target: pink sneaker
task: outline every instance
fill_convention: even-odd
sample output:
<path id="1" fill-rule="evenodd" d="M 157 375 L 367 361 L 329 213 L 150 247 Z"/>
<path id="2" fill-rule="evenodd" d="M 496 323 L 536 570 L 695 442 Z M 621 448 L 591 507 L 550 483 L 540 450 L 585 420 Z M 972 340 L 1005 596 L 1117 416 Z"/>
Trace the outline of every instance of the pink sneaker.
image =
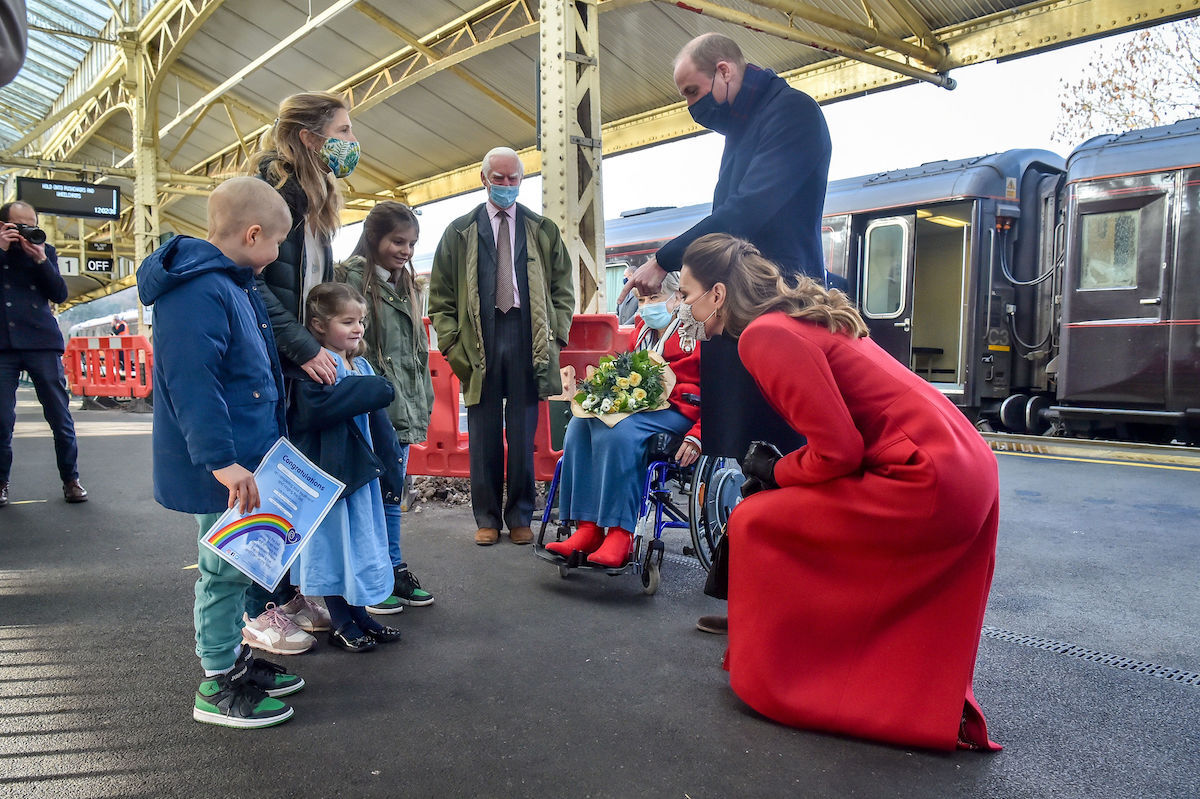
<path id="1" fill-rule="evenodd" d="M 243 642 L 248 646 L 281 655 L 293 655 L 305 652 L 314 647 L 316 639 L 296 625 L 291 618 L 271 602 L 265 611 L 254 619 L 249 619 L 247 615 L 243 614 L 245 624 L 242 630 Z"/>
<path id="2" fill-rule="evenodd" d="M 297 590 L 296 595 L 287 603 L 278 609 L 288 615 L 296 625 L 306 632 L 311 633 L 330 630 L 331 626 L 331 619 L 326 609 L 305 596 Z"/>

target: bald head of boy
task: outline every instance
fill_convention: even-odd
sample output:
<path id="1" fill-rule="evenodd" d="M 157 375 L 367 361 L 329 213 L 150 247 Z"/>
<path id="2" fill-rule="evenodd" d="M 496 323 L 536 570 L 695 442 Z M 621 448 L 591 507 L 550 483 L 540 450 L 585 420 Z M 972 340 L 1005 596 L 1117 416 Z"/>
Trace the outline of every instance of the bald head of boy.
<path id="1" fill-rule="evenodd" d="M 218 248 L 231 260 L 240 265 L 249 267 L 258 273 L 278 258 L 278 246 L 286 239 L 291 227 L 291 214 L 282 197 L 266 181 L 253 177 L 236 177 L 227 180 L 216 187 L 210 195 L 208 202 L 208 241 Z"/>

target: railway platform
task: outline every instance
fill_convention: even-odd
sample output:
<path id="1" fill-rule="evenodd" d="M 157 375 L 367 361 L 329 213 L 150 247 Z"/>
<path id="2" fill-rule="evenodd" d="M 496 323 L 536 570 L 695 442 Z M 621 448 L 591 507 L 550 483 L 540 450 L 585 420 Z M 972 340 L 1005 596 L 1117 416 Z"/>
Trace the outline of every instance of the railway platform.
<path id="1" fill-rule="evenodd" d="M 149 415 L 96 410 L 76 412 L 86 505 L 62 502 L 49 434 L 31 390 L 20 389 L 10 506 L 0 510 L 0 797 L 559 797 L 965 797 L 1002 799 L 1141 796 L 1168 799 L 1200 797 L 1200 591 L 1200 465 L 1019 451 L 999 453 L 1002 513 L 997 566 L 974 685 L 1002 753 L 932 753 L 789 729 L 756 716 L 732 694 L 720 665 L 725 640 L 695 630 L 698 615 L 723 612 L 721 604 L 702 595 L 703 572 L 682 551 L 683 537 L 669 539 L 660 590 L 648 598 L 635 578 L 576 574 L 565 580 L 523 546 L 475 547 L 469 508 L 423 505 L 405 517 L 405 556 L 437 602 L 391 618 L 404 632 L 404 643 L 359 656 L 319 646 L 286 663 L 307 680 L 291 722 L 265 731 L 236 731 L 193 723 L 189 709 L 199 674 L 190 621 L 196 533 L 192 519 L 162 509 L 151 500 Z"/>

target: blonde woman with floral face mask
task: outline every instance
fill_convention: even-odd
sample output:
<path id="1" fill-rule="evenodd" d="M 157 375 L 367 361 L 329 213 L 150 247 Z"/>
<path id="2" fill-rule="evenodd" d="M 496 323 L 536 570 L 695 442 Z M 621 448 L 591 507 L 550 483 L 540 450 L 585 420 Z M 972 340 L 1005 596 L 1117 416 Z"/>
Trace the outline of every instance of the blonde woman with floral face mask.
<path id="1" fill-rule="evenodd" d="M 287 202 L 292 224 L 276 258 L 257 278 L 257 288 L 269 312 L 276 345 L 284 368 L 294 364 L 319 383 L 333 385 L 337 374 L 336 362 L 305 327 L 303 299 L 314 286 L 333 280 L 331 240 L 339 225 L 343 199 L 338 179 L 350 175 L 359 160 L 359 145 L 350 120 L 348 107 L 340 96 L 322 91 L 292 95 L 279 104 L 278 117 L 262 141 L 262 149 L 250 158 L 251 174 L 269 182 Z M 313 646 L 312 632 L 329 629 L 329 616 L 321 606 L 304 597 L 285 579 L 273 594 L 254 585 L 247 596 L 248 632 L 244 635 L 247 643 L 277 654 L 294 654 Z"/>
<path id="2" fill-rule="evenodd" d="M 739 356 L 764 396 L 808 443 L 786 455 L 756 441 L 742 461 L 747 498 L 733 509 L 728 524 L 729 673 L 732 688 L 748 705 L 770 718 L 794 726 L 928 748 L 996 749 L 972 690 L 972 675 L 995 558 L 999 497 L 996 457 L 968 419 L 941 393 L 874 343 L 853 304 L 840 291 L 828 291 L 808 277 L 791 283 L 748 241 L 713 233 L 694 242 L 685 253 L 680 292 L 696 338 L 722 336 L 736 340 Z"/>

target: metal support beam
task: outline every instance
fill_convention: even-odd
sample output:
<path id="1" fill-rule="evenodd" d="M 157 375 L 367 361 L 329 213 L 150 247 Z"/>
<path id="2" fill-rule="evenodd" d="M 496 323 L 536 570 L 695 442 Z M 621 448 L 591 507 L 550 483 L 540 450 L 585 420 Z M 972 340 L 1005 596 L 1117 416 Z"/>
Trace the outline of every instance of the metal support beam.
<path id="1" fill-rule="evenodd" d="M 867 45 L 884 47 L 906 57 L 911 57 L 934 71 L 940 70 L 946 62 L 947 54 L 945 47 L 930 46 L 920 43 L 914 44 L 882 32 L 872 25 L 865 25 L 797 0 L 751 0 L 757 4 L 781 11 L 790 16 L 804 19 L 826 28 L 848 34 L 864 41 Z"/>
<path id="2" fill-rule="evenodd" d="M 157 118 L 157 94 L 149 91 L 151 79 L 149 60 L 146 56 L 146 46 L 137 35 L 123 36 L 122 49 L 126 66 L 126 73 L 122 82 L 130 99 L 129 105 L 132 121 L 134 172 L 134 200 L 131 217 L 136 269 L 157 246 L 159 229 L 158 154 L 158 139 L 155 122 Z"/>
<path id="3" fill-rule="evenodd" d="M 391 16 L 367 2 L 363 1 L 356 4 L 356 10 L 381 27 L 388 30 L 426 58 L 431 63 L 442 58 L 434 49 L 426 45 L 414 34 L 398 24 Z M 532 127 L 536 125 L 536 120 L 502 95 L 476 78 L 465 69 L 458 66 L 451 66 L 448 71 L 475 89 L 505 110 Z"/>
<path id="4" fill-rule="evenodd" d="M 756 17 L 741 11 L 729 8 L 704 0 L 658 0 L 664 4 L 673 5 L 686 10 L 742 26 L 750 30 L 765 33 L 815 49 L 897 72 L 909 78 L 926 82 L 948 89 L 953 89 L 957 82 L 945 75 L 920 69 L 875 53 L 856 50 L 842 45 L 830 39 Z"/>
<path id="5" fill-rule="evenodd" d="M 159 137 L 164 136 L 190 116 L 220 97 L 231 88 L 241 82 L 244 77 L 289 48 L 309 34 L 323 26 L 331 19 L 354 5 L 359 0 L 337 0 L 333 5 L 310 19 L 303 25 L 291 32 L 268 50 L 232 75 L 212 91 L 208 93 L 185 111 L 171 120 L 158 131 Z"/>
<path id="6" fill-rule="evenodd" d="M 542 158 L 543 213 L 559 226 L 575 275 L 577 310 L 586 314 L 606 311 L 604 292 L 604 226 L 601 181 L 601 145 L 599 59 L 599 17 L 597 0 L 540 0 L 541 79 L 541 128 L 539 135 Z"/>

